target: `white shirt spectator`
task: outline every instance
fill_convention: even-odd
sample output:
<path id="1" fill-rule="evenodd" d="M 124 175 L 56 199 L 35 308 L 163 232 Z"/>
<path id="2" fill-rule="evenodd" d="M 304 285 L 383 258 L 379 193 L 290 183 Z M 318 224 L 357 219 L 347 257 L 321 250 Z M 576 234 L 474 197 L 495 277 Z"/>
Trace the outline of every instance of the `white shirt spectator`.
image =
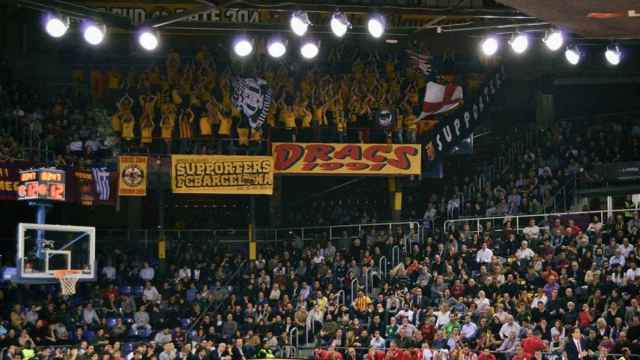
<path id="1" fill-rule="evenodd" d="M 476 324 L 470 321 L 470 322 L 464 324 L 461 329 L 460 333 L 463 337 L 465 339 L 469 339 L 473 338 L 476 334 L 478 329 Z"/>
<path id="2" fill-rule="evenodd" d="M 609 261 L 609 265 L 611 266 L 615 265 L 624 266 L 626 261 L 624 256 L 620 255 L 615 255 L 611 257 Z"/>
<path id="3" fill-rule="evenodd" d="M 540 234 L 540 229 L 537 225 L 533 224 L 528 226 L 523 229 L 523 235 L 524 233 L 526 239 L 538 239 Z"/>
<path id="4" fill-rule="evenodd" d="M 546 305 L 548 299 L 545 293 L 543 291 L 542 295 L 539 295 L 539 294 L 534 297 L 530 305 L 531 310 L 532 309 L 537 308 L 538 303 L 541 301 Z"/>
<path id="5" fill-rule="evenodd" d="M 93 324 L 98 323 L 100 322 L 99 318 L 95 310 L 92 306 L 88 305 L 83 309 L 83 320 L 85 324 L 89 325 Z"/>
<path id="6" fill-rule="evenodd" d="M 143 297 L 142 297 L 144 301 L 153 302 L 158 302 L 162 299 L 158 291 L 155 286 L 147 286 L 143 291 Z"/>
<path id="7" fill-rule="evenodd" d="M 626 258 L 628 258 L 630 254 L 632 254 L 635 249 L 634 246 L 629 243 L 626 245 L 622 244 L 618 246 L 618 248 L 622 255 Z"/>
<path id="8" fill-rule="evenodd" d="M 399 319 L 403 317 L 405 317 L 407 318 L 409 322 L 413 322 L 414 312 L 413 310 L 409 309 L 402 309 L 394 316 Z"/>
<path id="9" fill-rule="evenodd" d="M 504 339 L 508 338 L 510 334 L 514 332 L 518 335 L 520 331 L 520 327 L 519 324 L 514 321 L 512 322 L 508 322 L 502 325 L 501 330 L 500 328 L 499 334 L 500 338 L 504 340 Z"/>
<path id="10" fill-rule="evenodd" d="M 436 316 L 436 327 L 438 328 L 447 324 L 450 320 L 450 311 L 445 312 L 439 311 L 438 311 L 433 314 Z"/>
<path id="11" fill-rule="evenodd" d="M 630 268 L 625 272 L 624 277 L 626 280 L 630 282 L 635 281 L 635 279 L 640 278 L 640 267 L 639 269 L 636 265 L 635 269 L 631 268 Z"/>
<path id="12" fill-rule="evenodd" d="M 386 343 L 384 338 L 380 337 L 373 337 L 370 342 L 370 347 L 372 347 L 376 349 L 384 350 L 385 349 L 385 345 Z"/>
<path id="13" fill-rule="evenodd" d="M 146 267 L 142 268 L 140 271 L 139 275 L 141 279 L 145 281 L 152 281 L 155 275 L 155 270 L 147 264 Z"/>
<path id="14" fill-rule="evenodd" d="M 178 279 L 181 280 L 186 280 L 191 279 L 192 273 L 191 269 L 189 267 L 185 266 L 179 270 L 178 273 Z"/>
<path id="15" fill-rule="evenodd" d="M 172 335 L 170 331 L 166 331 L 164 330 L 159 332 L 155 335 L 154 340 L 157 344 L 162 346 L 163 345 L 172 341 Z"/>
<path id="16" fill-rule="evenodd" d="M 106 279 L 111 280 L 115 280 L 116 278 L 116 268 L 111 265 L 107 265 L 102 269 L 102 273 L 105 277 Z"/>
<path id="17" fill-rule="evenodd" d="M 477 251 L 476 261 L 479 263 L 491 263 L 493 259 L 493 251 L 489 249 L 484 247 Z"/>
<path id="18" fill-rule="evenodd" d="M 527 247 L 528 248 L 520 248 L 517 250 L 515 255 L 517 259 L 522 260 L 531 260 L 535 255 L 535 254 L 531 249 Z"/>

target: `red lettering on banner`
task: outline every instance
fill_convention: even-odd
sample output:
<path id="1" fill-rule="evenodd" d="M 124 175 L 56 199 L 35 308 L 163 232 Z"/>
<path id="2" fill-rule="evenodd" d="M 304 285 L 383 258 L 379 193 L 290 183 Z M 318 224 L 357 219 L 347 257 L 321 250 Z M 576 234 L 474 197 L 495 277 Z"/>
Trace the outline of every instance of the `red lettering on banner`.
<path id="1" fill-rule="evenodd" d="M 369 145 L 364 151 L 364 158 L 367 160 L 374 162 L 381 163 L 386 161 L 387 159 L 386 157 L 379 155 L 376 154 L 379 152 L 388 153 L 390 147 L 385 145 Z"/>
<path id="2" fill-rule="evenodd" d="M 336 149 L 332 146 L 324 144 L 311 144 L 306 146 L 306 153 L 303 161 L 307 163 L 314 162 L 318 160 L 326 161 L 330 161 L 333 159 L 329 155 Z"/>
<path id="3" fill-rule="evenodd" d="M 372 164 L 369 169 L 370 170 L 375 171 L 379 171 L 383 169 L 387 164 L 385 163 L 375 163 L 377 164 Z"/>
<path id="4" fill-rule="evenodd" d="M 323 163 L 319 165 L 322 170 L 331 171 L 337 170 L 345 166 L 343 165 L 345 164 L 335 162 L 332 162 L 328 163 Z"/>
<path id="5" fill-rule="evenodd" d="M 318 165 L 317 163 L 304 163 L 302 167 L 302 170 L 305 171 L 311 171 L 315 169 Z"/>
<path id="6" fill-rule="evenodd" d="M 356 171 L 360 170 L 364 170 L 369 168 L 370 167 L 369 164 L 365 163 L 347 163 L 345 166 L 347 169 Z M 376 165 L 378 164 L 373 164 Z"/>
<path id="7" fill-rule="evenodd" d="M 346 159 L 348 157 L 356 161 L 362 160 L 362 151 L 360 145 L 346 145 L 341 148 L 334 153 L 334 158 L 340 160 Z"/>
<path id="8" fill-rule="evenodd" d="M 399 169 L 406 170 L 411 167 L 411 162 L 408 156 L 413 156 L 417 155 L 417 149 L 413 147 L 403 146 L 397 146 L 394 150 L 394 154 L 396 157 L 396 159 L 389 159 L 388 164 Z"/>
<path id="9" fill-rule="evenodd" d="M 275 148 L 275 155 L 274 168 L 277 170 L 286 170 L 293 166 L 297 162 L 298 162 L 304 153 L 304 149 L 302 146 L 294 144 L 278 144 Z"/>

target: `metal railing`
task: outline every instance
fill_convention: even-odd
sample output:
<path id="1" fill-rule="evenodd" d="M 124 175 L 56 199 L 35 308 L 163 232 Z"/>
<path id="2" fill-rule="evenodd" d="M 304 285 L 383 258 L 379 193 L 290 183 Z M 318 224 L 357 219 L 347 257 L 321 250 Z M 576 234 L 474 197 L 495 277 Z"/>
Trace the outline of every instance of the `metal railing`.
<path id="1" fill-rule="evenodd" d="M 355 295 L 359 286 L 359 282 L 358 279 L 354 278 L 351 282 L 351 303 L 354 301 L 355 297 Z"/>
<path id="2" fill-rule="evenodd" d="M 575 220 L 577 225 L 588 224 L 593 216 L 598 216 L 600 221 L 604 224 L 610 222 L 614 219 L 616 214 L 621 214 L 638 211 L 638 209 L 624 209 L 606 210 L 602 210 L 571 212 L 561 212 L 537 214 L 513 215 L 490 217 L 462 218 L 464 219 L 446 220 L 442 228 L 446 232 L 452 230 L 461 230 L 461 225 L 468 224 L 471 232 L 480 234 L 483 230 L 483 226 L 490 222 L 493 231 L 502 232 L 502 225 L 508 221 L 512 223 L 512 229 L 517 232 L 522 232 L 531 219 L 535 220 L 536 225 L 543 229 L 548 229 L 550 219 L 561 218 L 559 219 L 570 218 Z"/>
<path id="3" fill-rule="evenodd" d="M 125 243 L 143 257 L 154 257 L 157 251 L 157 244 L 160 239 L 166 240 L 167 254 L 173 254 L 179 257 L 181 247 L 194 243 L 202 245 L 236 247 L 241 251 L 246 251 L 245 246 L 248 242 L 249 236 L 248 229 L 108 229 L 100 228 L 96 230 L 97 242 L 118 244 L 118 247 Z M 315 243 L 321 239 L 329 240 L 339 248 L 347 247 L 352 238 L 361 236 L 372 230 L 376 232 L 384 231 L 388 235 L 397 233 L 402 234 L 403 246 L 407 246 L 414 236 L 419 242 L 422 235 L 422 223 L 415 221 L 407 221 L 403 222 L 393 222 L 362 224 L 298 227 L 274 228 L 259 228 L 255 230 L 257 244 L 278 244 L 295 242 L 308 243 Z"/>
<path id="4" fill-rule="evenodd" d="M 385 256 L 381 256 L 379 259 L 378 265 L 378 269 L 383 278 L 387 278 L 388 274 L 388 264 L 387 257 Z"/>

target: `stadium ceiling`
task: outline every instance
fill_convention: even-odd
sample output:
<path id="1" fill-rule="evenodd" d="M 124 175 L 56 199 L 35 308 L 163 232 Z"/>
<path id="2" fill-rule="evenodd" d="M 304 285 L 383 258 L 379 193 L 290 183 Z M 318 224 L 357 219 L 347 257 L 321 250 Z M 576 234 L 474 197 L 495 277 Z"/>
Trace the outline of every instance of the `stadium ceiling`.
<path id="1" fill-rule="evenodd" d="M 372 11 L 383 14 L 388 20 L 390 35 L 410 35 L 419 32 L 488 31 L 493 29 L 507 32 L 532 28 L 549 27 L 548 23 L 491 0 L 425 0 L 418 2 L 423 5 L 410 6 L 411 1 L 401 0 L 392 1 L 366 0 L 333 1 L 329 2 L 308 0 L 304 1 L 242 0 L 194 0 L 172 1 L 163 0 L 151 1 L 102 0 L 86 1 L 54 0 L 14 0 L 21 6 L 41 11 L 54 12 L 80 19 L 87 18 L 104 23 L 109 27 L 132 31 L 141 27 L 147 27 L 167 31 L 191 32 L 240 30 L 246 32 L 271 32 L 288 30 L 288 18 L 293 10 L 307 10 L 314 26 L 310 29 L 311 33 L 331 33 L 325 21 L 335 10 L 340 10 L 352 19 L 353 28 L 349 33 L 358 34 L 366 34 L 365 19 Z M 193 21 L 199 17 L 206 19 L 207 14 L 222 9 L 236 9 L 260 12 L 260 20 L 244 22 L 230 21 Z M 142 23 L 137 23 L 125 12 L 136 6 L 147 10 L 148 15 Z M 181 6 L 180 12 L 174 11 L 177 6 Z"/>
<path id="2" fill-rule="evenodd" d="M 623 40 L 628 39 L 640 39 L 640 2 L 635 0 L 536 0 L 497 0 L 501 3 L 535 17 L 554 24 L 586 38 Z"/>

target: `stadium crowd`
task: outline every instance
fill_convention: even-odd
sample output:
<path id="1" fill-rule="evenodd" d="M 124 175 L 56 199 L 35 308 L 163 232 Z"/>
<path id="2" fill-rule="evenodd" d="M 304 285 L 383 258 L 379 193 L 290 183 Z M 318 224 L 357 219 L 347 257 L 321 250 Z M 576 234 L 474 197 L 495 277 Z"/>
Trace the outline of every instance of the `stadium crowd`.
<path id="1" fill-rule="evenodd" d="M 640 267 L 640 248 L 637 244 L 640 233 L 640 212 L 620 214 L 603 222 L 595 216 L 587 225 L 570 219 L 550 219 L 545 225 L 533 222 L 517 233 L 507 221 L 501 229 L 488 226 L 476 233 L 466 225 L 443 235 L 426 234 L 422 240 L 410 232 L 365 231 L 346 248 L 339 248 L 323 239 L 301 248 L 284 244 L 260 249 L 257 260 L 245 262 L 240 254 L 201 244 L 170 253 L 164 265 L 117 249 L 100 255 L 100 281 L 80 284 L 76 296 L 62 297 L 56 287 L 10 285 L 1 292 L 0 344 L 6 348 L 3 359 L 132 359 L 241 359 L 287 355 L 288 346 L 306 345 L 316 349 L 315 356 L 320 359 L 486 359 L 541 359 L 568 353 L 570 358 L 608 359 L 614 353 L 626 359 L 640 350 Z M 383 256 L 391 260 L 394 245 L 402 249 L 399 263 L 389 264 L 388 272 L 378 267 Z"/>

